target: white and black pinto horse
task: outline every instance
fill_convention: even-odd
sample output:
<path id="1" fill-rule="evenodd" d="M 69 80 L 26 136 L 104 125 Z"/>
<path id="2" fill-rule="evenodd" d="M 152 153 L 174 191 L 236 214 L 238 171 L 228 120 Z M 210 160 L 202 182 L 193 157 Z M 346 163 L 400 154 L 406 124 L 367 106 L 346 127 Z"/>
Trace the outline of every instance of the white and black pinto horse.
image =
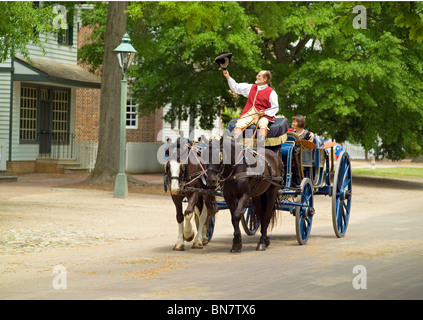
<path id="1" fill-rule="evenodd" d="M 184 240 L 189 242 L 194 239 L 192 248 L 197 249 L 202 249 L 209 241 L 206 235 L 209 223 L 209 219 L 217 213 L 217 206 L 214 194 L 207 194 L 191 191 L 187 191 L 186 187 L 209 189 L 206 185 L 204 176 L 206 173 L 199 160 L 200 151 L 197 146 L 186 141 L 178 139 L 176 143 L 170 143 L 165 152 L 167 156 L 164 179 L 165 189 L 170 188 L 171 197 L 176 208 L 176 218 L 179 229 L 177 241 L 173 249 L 177 251 L 181 251 L 185 250 Z M 198 217 L 197 232 L 194 240 L 195 233 L 192 227 L 191 220 L 194 215 Z M 185 196 L 188 200 L 188 205 L 184 213 L 183 211 L 183 203 Z"/>

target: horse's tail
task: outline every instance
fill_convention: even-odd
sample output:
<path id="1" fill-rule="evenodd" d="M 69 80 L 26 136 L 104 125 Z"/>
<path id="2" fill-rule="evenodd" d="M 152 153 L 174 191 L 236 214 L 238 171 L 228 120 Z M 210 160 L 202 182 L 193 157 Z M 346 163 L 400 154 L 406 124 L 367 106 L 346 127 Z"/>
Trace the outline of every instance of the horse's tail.
<path id="1" fill-rule="evenodd" d="M 277 210 L 277 207 L 280 207 L 281 201 L 280 197 L 278 196 L 276 199 L 274 207 L 273 207 L 271 219 L 269 224 L 270 230 L 273 230 L 274 226 L 277 225 L 279 217 L 279 210 Z"/>
<path id="2" fill-rule="evenodd" d="M 272 215 L 270 223 L 271 231 L 273 228 L 277 223 L 277 221 L 279 217 L 280 211 L 278 208 L 281 208 L 282 200 L 281 194 L 279 193 L 280 189 L 278 187 L 278 195 L 277 195 L 273 209 Z M 279 175 L 279 177 L 284 177 L 284 166 L 282 161 L 278 162 L 278 166 L 277 171 Z M 282 187 L 283 184 L 284 186 L 284 181 L 280 181 Z"/>
<path id="3" fill-rule="evenodd" d="M 274 226 L 277 225 L 278 216 L 278 212 L 274 207 L 272 214 L 272 216 L 270 222 L 270 230 L 273 230 Z"/>

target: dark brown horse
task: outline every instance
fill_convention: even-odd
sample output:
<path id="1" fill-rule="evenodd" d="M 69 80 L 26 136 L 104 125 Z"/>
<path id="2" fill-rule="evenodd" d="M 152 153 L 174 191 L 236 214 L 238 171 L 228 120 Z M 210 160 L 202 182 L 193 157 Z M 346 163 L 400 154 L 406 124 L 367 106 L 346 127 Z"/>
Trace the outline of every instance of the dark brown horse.
<path id="1" fill-rule="evenodd" d="M 200 161 L 195 162 L 198 150 L 196 146 L 186 141 L 178 139 L 176 143 L 169 144 L 166 151 L 167 159 L 165 170 L 165 188 L 169 187 L 172 199 L 176 209 L 176 219 L 179 227 L 178 238 L 173 250 L 181 251 L 185 250 L 184 241 L 191 241 L 194 237 L 194 232 L 191 225 L 191 220 L 194 212 L 198 217 L 198 221 L 197 234 L 192 245 L 194 249 L 201 249 L 208 241 L 206 234 L 208 223 L 208 218 L 214 215 L 217 211 L 215 196 L 210 194 L 202 194 L 198 192 L 190 191 L 186 191 L 187 187 L 191 187 L 204 189 L 208 189 L 204 182 L 203 176 L 206 172 L 201 167 Z M 184 213 L 183 211 L 183 201 L 185 197 L 188 199 L 188 205 Z"/>
<path id="2" fill-rule="evenodd" d="M 208 150 L 203 153 L 209 158 L 203 158 L 204 166 L 207 170 L 207 184 L 210 186 L 215 186 L 219 183 L 223 183 L 223 195 L 226 203 L 230 210 L 234 232 L 233 244 L 230 252 L 240 252 L 242 247 L 242 241 L 239 223 L 244 210 L 249 203 L 251 198 L 253 205 L 253 212 L 255 216 L 259 217 L 261 225 L 261 237 L 257 245 L 256 250 L 265 250 L 270 243 L 270 239 L 267 235 L 267 230 L 270 223 L 274 221 L 275 215 L 275 203 L 277 199 L 279 186 L 281 186 L 283 174 L 283 165 L 281 160 L 273 151 L 262 148 L 256 153 L 250 148 L 245 148 L 229 138 L 222 138 L 218 141 L 211 139 L 209 142 L 203 135 L 202 139 L 208 144 Z"/>

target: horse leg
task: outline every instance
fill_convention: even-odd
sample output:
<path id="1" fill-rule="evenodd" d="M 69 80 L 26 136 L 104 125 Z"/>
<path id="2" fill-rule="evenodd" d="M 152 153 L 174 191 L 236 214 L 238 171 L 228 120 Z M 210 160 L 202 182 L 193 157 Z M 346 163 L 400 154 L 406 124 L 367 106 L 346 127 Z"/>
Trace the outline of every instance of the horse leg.
<path id="1" fill-rule="evenodd" d="M 197 204 L 199 200 L 199 195 L 197 192 L 193 192 L 188 198 L 188 205 L 184 213 L 184 215 L 188 215 L 194 212 L 194 208 Z"/>
<path id="2" fill-rule="evenodd" d="M 193 212 L 189 214 L 184 216 L 185 220 L 184 235 L 184 240 L 189 242 L 193 240 L 194 236 L 194 232 L 192 227 L 191 220 L 193 216 Z"/>
<path id="3" fill-rule="evenodd" d="M 183 251 L 185 250 L 183 233 L 184 233 L 184 222 L 180 223 L 178 223 L 178 236 L 177 241 L 173 249 L 175 251 Z"/>
<path id="4" fill-rule="evenodd" d="M 184 245 L 183 232 L 184 234 L 184 217 L 182 209 L 182 202 L 183 198 L 182 197 L 172 196 L 172 199 L 175 205 L 177 213 L 176 215 L 176 219 L 178 224 L 178 234 L 177 241 L 173 249 L 175 251 L 183 251 L 185 250 Z"/>
<path id="5" fill-rule="evenodd" d="M 207 209 L 205 205 L 203 205 L 203 207 L 201 211 L 200 211 L 198 207 L 195 207 L 195 213 L 196 215 L 197 213 L 199 222 L 198 223 L 198 227 L 197 234 L 194 240 L 193 247 L 191 248 L 196 249 L 202 249 L 203 247 L 203 240 L 202 242 L 203 234 L 203 230 L 206 230 L 205 223 L 207 219 Z"/>
<path id="6" fill-rule="evenodd" d="M 268 228 L 273 215 L 275 214 L 274 208 L 276 199 L 277 198 L 278 188 L 277 186 L 270 186 L 266 192 L 266 193 L 262 195 L 263 199 L 265 202 L 264 209 L 261 213 L 261 237 L 257 246 L 256 250 L 260 251 L 264 251 L 270 244 L 270 239 L 267 235 Z"/>
<path id="7" fill-rule="evenodd" d="M 193 240 L 194 236 L 194 230 L 192 229 L 191 220 L 194 214 L 195 208 L 197 204 L 199 197 L 198 193 L 193 193 L 188 198 L 188 204 L 187 208 L 184 213 L 185 220 L 184 239 L 189 242 Z"/>
<path id="8" fill-rule="evenodd" d="M 240 220 L 243 213 L 244 208 L 248 205 L 249 200 L 249 196 L 245 194 L 238 199 L 238 203 L 236 206 L 235 210 L 231 209 L 231 218 L 234 231 L 233 236 L 234 234 L 232 249 L 231 248 L 230 252 L 238 253 L 241 252 L 242 244 L 242 240 L 241 233 L 239 225 Z M 232 208 L 235 207 L 233 204 Z"/>
<path id="9" fill-rule="evenodd" d="M 205 224 L 203 225 L 202 234 L 202 243 L 203 245 L 207 245 L 209 242 L 209 240 L 207 236 L 208 226 L 209 220 L 211 218 L 207 215 L 205 219 Z"/>
<path id="10" fill-rule="evenodd" d="M 260 231 L 262 235 L 257 245 L 256 250 L 258 251 L 262 251 L 266 250 L 266 236 L 267 226 L 266 222 L 264 218 L 263 197 L 265 195 L 261 195 L 253 198 L 252 199 L 255 215 L 259 216 L 261 229 Z"/>
<path id="11" fill-rule="evenodd" d="M 204 245 L 208 244 L 209 240 L 206 235 L 207 235 L 207 231 L 209 230 L 209 224 L 212 217 L 215 217 L 216 213 L 218 212 L 216 200 L 214 195 L 212 196 L 208 195 L 204 195 L 204 203 L 206 207 L 207 211 L 207 216 L 205 220 L 205 224 L 203 228 L 202 235 L 202 244 Z"/>

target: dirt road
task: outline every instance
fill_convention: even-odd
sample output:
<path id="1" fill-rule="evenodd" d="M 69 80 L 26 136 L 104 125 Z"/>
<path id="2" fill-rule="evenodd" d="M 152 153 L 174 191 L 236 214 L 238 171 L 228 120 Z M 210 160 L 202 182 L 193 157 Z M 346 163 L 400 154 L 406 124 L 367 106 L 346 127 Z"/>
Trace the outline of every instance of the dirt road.
<path id="1" fill-rule="evenodd" d="M 57 179 L 33 181 L 27 179 L 26 183 L 0 183 L 0 299 L 298 299 L 423 299 L 423 276 L 420 269 L 423 264 L 423 186 L 422 182 L 358 178 L 353 183 L 353 208 L 349 228 L 345 238 L 337 239 L 332 231 L 331 210 L 331 197 L 315 196 L 316 213 L 309 241 L 305 246 L 298 246 L 295 236 L 295 219 L 288 212 L 281 213 L 278 224 L 270 234 L 272 243 L 266 252 L 256 252 L 255 247 L 259 236 L 243 237 L 244 245 L 242 254 L 229 254 L 233 233 L 228 210 L 218 212 L 213 241 L 202 250 L 191 249 L 189 243 L 185 252 L 171 251 L 178 235 L 174 207 L 168 195 L 159 195 L 132 193 L 125 199 L 115 199 L 111 191 L 87 190 L 68 187 L 70 182 Z"/>

